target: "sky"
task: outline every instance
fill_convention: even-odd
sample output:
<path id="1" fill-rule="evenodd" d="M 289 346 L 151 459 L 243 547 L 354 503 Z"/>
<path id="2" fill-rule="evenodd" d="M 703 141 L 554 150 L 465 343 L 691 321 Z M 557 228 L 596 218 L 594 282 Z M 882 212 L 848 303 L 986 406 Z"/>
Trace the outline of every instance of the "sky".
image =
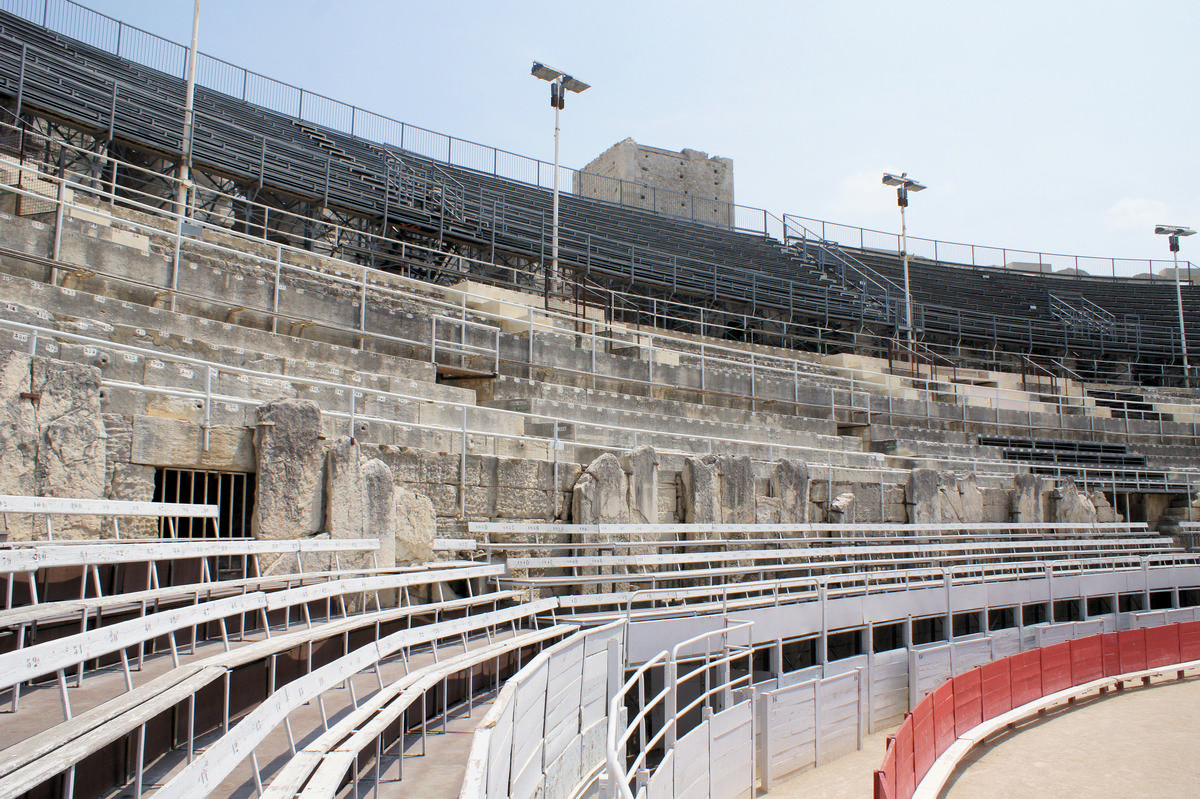
<path id="1" fill-rule="evenodd" d="M 533 2 L 529 0 L 201 0 L 200 50 L 254 71 L 421 127 L 550 162 L 553 158 L 553 117 L 546 84 L 529 75 L 535 59 L 570 73 L 594 87 L 569 98 L 562 119 L 561 164 L 578 169 L 624 137 L 667 150 L 689 148 L 733 159 L 736 203 L 839 224 L 824 226 L 826 237 L 857 246 L 860 227 L 896 234 L 900 221 L 894 191 L 881 185 L 881 173 L 906 171 L 929 189 L 913 196 L 907 214 L 912 253 L 934 255 L 924 238 L 980 245 L 973 250 L 940 243 L 939 257 L 988 265 L 1037 259 L 1098 274 L 1132 274 L 1170 266 L 1167 242 L 1152 232 L 1158 222 L 1200 227 L 1197 80 L 1200 76 L 1200 4 L 1192 0 L 825 0 Z M 184 44 L 190 41 L 193 3 L 188 0 L 82 0 L 87 7 Z M 1199 237 L 1183 242 L 1182 258 L 1200 261 Z M 865 244 L 896 248 L 895 239 L 866 235 Z M 1085 261 L 1053 254 L 1096 256 Z"/>

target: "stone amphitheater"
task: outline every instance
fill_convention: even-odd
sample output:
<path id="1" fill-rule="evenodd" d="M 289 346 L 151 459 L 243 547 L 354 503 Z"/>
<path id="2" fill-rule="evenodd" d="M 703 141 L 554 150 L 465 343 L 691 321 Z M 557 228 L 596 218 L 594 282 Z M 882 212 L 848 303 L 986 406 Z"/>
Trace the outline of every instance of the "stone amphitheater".
<path id="1" fill-rule="evenodd" d="M 201 92 L 191 180 L 180 183 L 170 138 L 181 78 L 0 9 L 0 451 L 2 696 L 9 708 L 0 732 L 0 797 L 755 797 L 860 749 L 869 736 L 892 732 L 859 786 L 877 797 L 936 796 L 972 747 L 997 729 L 1101 690 L 1194 675 L 1200 660 L 1200 565 L 1195 557 L 1200 407 L 1172 319 L 1175 283 L 1152 279 L 1089 279 L 925 263 L 922 344 L 908 343 L 888 276 L 897 254 L 846 251 L 831 242 L 731 228 L 732 208 L 686 219 L 578 195 L 565 204 L 564 287 L 547 278 L 542 228 L 521 219 L 544 216 L 547 189 L 444 162 L 209 89 Z M 1050 319 L 971 316 L 972 280 L 1077 297 Z M 624 262 L 604 243 L 636 228 L 658 237 Z M 1116 294 L 1143 308 L 1136 329 L 1095 309 Z M 929 300 L 948 281 L 964 282 L 958 314 Z M 1185 285 L 1178 304 L 1194 320 L 1200 291 Z M 571 231 L 587 231 L 587 250 L 571 249 Z"/>

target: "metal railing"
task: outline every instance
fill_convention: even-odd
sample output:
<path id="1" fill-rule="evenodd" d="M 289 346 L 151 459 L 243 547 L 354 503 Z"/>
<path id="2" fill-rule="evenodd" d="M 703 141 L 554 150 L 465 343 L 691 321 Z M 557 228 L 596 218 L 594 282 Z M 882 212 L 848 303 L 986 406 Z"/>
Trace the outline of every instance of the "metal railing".
<path id="1" fill-rule="evenodd" d="M 197 59 L 197 82 L 201 86 L 297 119 L 408 151 L 449 164 L 545 188 L 554 185 L 553 164 L 406 123 L 252 71 L 202 53 Z M 186 78 L 187 47 L 67 0 L 0 0 L 0 9 L 111 54 L 180 79 Z M 762 234 L 786 241 L 790 222 L 820 231 L 817 236 L 822 242 L 857 240 L 860 249 L 878 248 L 899 251 L 899 235 L 792 214 L 776 216 L 765 209 L 735 204 L 705 201 L 698 214 L 693 196 L 654 188 L 655 201 L 648 208 L 656 213 Z M 1148 270 L 1153 281 L 1155 269 L 1173 266 L 1171 260 L 1125 259 L 1049 253 L 909 237 L 910 252 L 925 246 L 935 262 L 951 265 L 1008 267 L 1015 257 L 1039 264 L 1062 262 L 1077 270 L 1107 266 L 1115 279 L 1118 268 Z M 559 185 L 572 188 L 578 181 L 590 184 L 586 194 L 631 207 L 646 208 L 644 185 L 561 167 Z M 659 193 L 670 199 L 658 201 Z"/>
<path id="2" fill-rule="evenodd" d="M 182 226 L 177 222 L 173 225 L 147 226 L 129 220 L 113 217 L 113 222 L 127 228 L 174 240 L 177 248 L 185 240 L 189 248 L 211 251 L 225 258 L 236 255 L 240 259 L 250 258 L 258 261 L 277 274 L 284 267 L 300 270 L 310 276 L 350 287 L 363 298 L 367 287 L 378 296 L 406 297 L 434 309 L 443 308 L 455 317 L 455 324 L 472 326 L 493 335 L 498 331 L 492 325 L 468 319 L 469 315 L 485 318 L 489 315 L 467 309 L 468 290 L 453 290 L 460 302 L 447 302 L 428 297 L 428 284 L 390 274 L 379 273 L 359 265 L 331 263 L 332 269 L 286 264 L 282 261 L 283 245 L 275 245 L 272 258 L 264 258 L 242 249 L 183 236 Z M 797 392 L 801 375 L 799 370 L 800 362 L 790 358 L 776 357 L 762 357 L 744 348 L 718 346 L 666 334 L 644 333 L 631 346 L 646 356 L 647 374 L 644 380 L 634 380 L 649 386 L 669 385 L 655 372 L 656 350 L 678 351 L 681 358 L 693 359 L 700 372 L 700 393 L 712 390 L 704 385 L 706 370 L 735 369 L 743 372 L 747 366 L 747 353 L 749 358 L 751 398 L 757 396 L 758 375 L 767 380 L 784 381 Z M 874 377 L 865 370 L 852 370 L 848 376 L 821 375 L 820 379 L 833 384 L 828 390 L 830 411 L 835 414 L 843 407 L 851 412 L 864 411 L 870 416 L 871 410 L 869 388 Z M 74 182 L 74 176 L 61 177 L 38 171 L 26 166 L 18 166 L 19 171 L 32 171 L 48 188 L 44 189 L 56 198 L 50 202 L 59 209 L 56 215 L 56 229 L 60 228 L 64 218 L 63 209 L 74 206 L 68 196 L 78 192 L 110 199 L 105 190 Z M 607 348 L 610 329 L 607 322 L 580 319 L 568 316 L 561 316 L 564 326 L 573 327 L 582 325 L 591 342 L 593 351 Z M 1005 397 L 1012 396 L 1011 402 L 1022 403 L 1028 412 L 1027 424 L 1031 430 L 1044 428 L 1046 420 L 1034 416 L 1035 404 L 1041 417 L 1042 402 L 1035 402 L 1028 392 L 1013 393 L 997 388 L 989 388 L 998 402 Z M 575 420 L 532 414 L 529 416 L 563 423 L 632 433 L 635 443 L 638 435 L 653 436 L 661 434 L 659 430 L 635 427 L 586 423 Z M 776 444 L 769 447 L 781 455 L 792 453 L 799 455 L 817 456 L 817 461 L 826 460 L 831 471 L 833 467 L 830 451 L 809 447 L 800 447 Z M 981 465 L 994 468 L 998 462 L 975 458 L 944 457 L 929 459 L 936 463 L 953 463 L 971 468 Z M 531 308 L 529 312 L 529 333 L 533 332 L 557 317 L 552 312 L 536 311 Z M 407 344 L 424 347 L 423 342 L 407 341 L 372 331 L 366 331 L 360 326 L 354 331 L 358 334 L 366 333 L 372 339 L 403 341 Z M 1111 476 L 1116 479 L 1113 469 L 1087 469 L 1080 467 L 1073 472 L 1096 475 L 1100 479 Z M 748 440 L 721 436 L 706 439 L 719 446 L 735 442 L 745 445 Z M 349 417 L 353 426 L 356 420 L 373 421 L 352 407 Z M 51 272 L 67 272 L 71 267 L 60 262 L 52 262 Z M 996 422 L 1011 426 L 1020 422 L 1012 418 L 1001 421 L 999 405 L 996 407 Z M 926 385 L 923 392 L 927 404 L 937 401 L 930 386 Z M 14 193 L 32 197 L 46 196 L 28 189 L 13 189 Z M 848 392 L 849 403 L 844 406 L 838 403 L 838 391 Z M 142 210 L 166 216 L 169 221 L 172 215 L 155 208 L 145 206 Z M 1170 486 L 1171 480 L 1165 471 L 1161 476 L 1162 483 L 1155 481 L 1155 485 Z M 589 372 L 593 379 L 606 379 L 594 366 Z M 760 396 L 773 402 L 787 401 L 784 397 L 772 397 L 768 393 Z M 80 208 L 87 213 L 104 215 L 104 210 L 94 208 Z M 93 270 L 79 268 L 82 277 L 99 274 Z M 261 309 L 273 314 L 272 319 L 278 318 L 279 307 Z M 178 396 L 201 397 L 197 392 L 177 392 Z M 962 416 L 964 423 L 968 420 L 968 405 L 963 403 Z M 182 295 L 177 288 L 167 288 L 167 296 Z M 468 433 L 465 429 L 443 428 L 443 432 Z M 411 285 L 415 293 L 407 292 L 397 286 Z M 1089 427 L 1095 427 L 1095 421 L 1092 414 L 1088 414 Z M 54 186 L 66 185 L 72 191 L 63 192 Z M 550 442 L 557 448 L 559 439 L 556 434 Z M 384 277 L 398 288 L 394 288 L 382 282 Z M 792 400 L 803 406 L 803 403 L 797 394 Z M 207 396 L 206 408 L 210 408 L 212 396 Z M 872 468 L 868 471 L 891 471 L 884 468 Z M 342 277 L 348 269 L 354 278 Z M 459 350 L 467 356 L 478 352 Z M 1126 432 L 1130 432 L 1128 417 L 1125 421 Z M 231 236 L 223 227 L 215 228 Z M 1066 424 L 1059 413 L 1059 424 Z M 230 402 L 238 403 L 237 398 L 230 398 Z M 54 241 L 59 242 L 61 237 L 57 234 Z M 436 349 L 430 342 L 429 351 Z M 360 392 L 361 387 L 350 387 Z M 130 200 L 124 199 L 122 203 L 127 204 Z M 245 310 L 245 306 L 239 305 L 239 309 Z M 106 341 L 103 346 L 112 347 Z M 891 415 L 890 403 L 887 415 Z M 273 379 L 281 379 L 276 374 Z M 533 363 L 532 356 L 528 363 Z"/>
<path id="3" fill-rule="evenodd" d="M 636 779 L 640 798 L 650 771 L 649 754 L 660 745 L 665 752 L 673 749 L 689 713 L 699 709 L 706 720 L 712 712 L 729 707 L 733 690 L 752 687 L 752 648 L 730 642 L 731 635 L 752 628 L 752 622 L 735 622 L 679 642 L 670 650 L 664 650 L 637 668 L 610 702 L 606 756 L 610 799 L 636 799 L 630 784 Z M 647 687 L 654 684 L 652 673 L 661 668 L 663 687 L 653 694 L 647 695 Z M 734 665 L 739 659 L 745 662 L 745 674 L 734 676 Z M 705 645 L 699 653 L 680 654 L 702 641 Z M 634 715 L 626 721 L 626 703 L 634 702 Z M 636 745 L 632 759 L 625 756 L 636 735 Z M 690 686 L 682 695 L 685 703 L 680 707 L 681 685 Z"/>

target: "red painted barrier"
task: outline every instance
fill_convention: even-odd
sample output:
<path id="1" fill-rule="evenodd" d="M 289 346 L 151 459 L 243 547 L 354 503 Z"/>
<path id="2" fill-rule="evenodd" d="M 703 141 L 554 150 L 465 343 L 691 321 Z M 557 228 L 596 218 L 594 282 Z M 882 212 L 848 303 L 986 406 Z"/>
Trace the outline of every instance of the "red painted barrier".
<path id="1" fill-rule="evenodd" d="M 1120 673 L 1124 673 L 1148 669 L 1145 635 L 1145 629 L 1136 629 L 1118 633 Z"/>
<path id="2" fill-rule="evenodd" d="M 1047 695 L 1072 686 L 1071 651 L 1070 641 L 1041 648 L 1042 681 L 1041 696 Z"/>
<path id="3" fill-rule="evenodd" d="M 914 751 L 914 766 L 917 783 L 922 779 L 936 759 L 933 705 L 934 701 L 932 695 L 925 697 L 912 712 L 913 741 Z"/>
<path id="4" fill-rule="evenodd" d="M 1180 658 L 1183 662 L 1200 659 L 1200 622 L 1187 622 L 1178 624 L 1180 641 Z"/>
<path id="5" fill-rule="evenodd" d="M 913 729 L 911 719 L 911 714 L 907 714 L 906 719 L 897 733 L 895 743 L 895 750 L 897 775 L 896 782 L 896 796 L 908 798 L 912 796 L 916 786 L 913 737 Z"/>
<path id="6" fill-rule="evenodd" d="M 981 671 L 977 668 L 953 678 L 953 686 L 955 713 L 955 730 L 956 738 L 983 722 L 982 709 Z"/>
<path id="7" fill-rule="evenodd" d="M 897 796 L 896 789 L 896 755 L 895 738 L 891 737 L 888 741 L 884 760 L 880 770 L 876 770 L 875 789 L 874 795 L 875 799 L 893 799 Z"/>
<path id="8" fill-rule="evenodd" d="M 1167 625 L 1145 629 L 1145 638 L 1147 658 L 1147 668 L 1154 668 L 1175 663 L 1181 662 L 1179 632 L 1177 625 Z"/>
<path id="9" fill-rule="evenodd" d="M 989 664 L 946 681 L 909 713 L 888 748 L 881 768 L 873 774 L 874 799 L 910 799 L 918 783 L 925 777 L 934 761 L 960 736 L 976 725 L 1048 694 L 1105 677 L 1200 659 L 1200 621 L 1182 624 L 1097 635 L 1023 653 Z"/>
<path id="10" fill-rule="evenodd" d="M 1040 698 L 1042 682 L 1041 671 L 1041 650 L 1036 650 L 1013 655 L 1009 659 L 1011 666 L 1012 704 L 1015 707 Z"/>
<path id="11" fill-rule="evenodd" d="M 1005 658 L 985 665 L 981 667 L 981 683 L 983 714 L 983 720 L 988 720 L 1009 711 L 1012 707 L 1011 676 L 1009 659 Z"/>
<path id="12" fill-rule="evenodd" d="M 948 680 L 933 692 L 934 745 L 937 757 L 941 755 L 956 739 L 954 715 L 955 706 L 953 681 Z"/>
<path id="13" fill-rule="evenodd" d="M 1104 677 L 1103 647 L 1101 635 L 1094 635 L 1081 639 L 1076 639 L 1070 642 L 1071 656 L 1071 681 L 1073 685 L 1079 685 Z"/>
<path id="14" fill-rule="evenodd" d="M 1118 633 L 1104 633 L 1100 635 L 1103 651 L 1104 677 L 1110 677 L 1122 673 L 1120 666 L 1120 638 Z"/>

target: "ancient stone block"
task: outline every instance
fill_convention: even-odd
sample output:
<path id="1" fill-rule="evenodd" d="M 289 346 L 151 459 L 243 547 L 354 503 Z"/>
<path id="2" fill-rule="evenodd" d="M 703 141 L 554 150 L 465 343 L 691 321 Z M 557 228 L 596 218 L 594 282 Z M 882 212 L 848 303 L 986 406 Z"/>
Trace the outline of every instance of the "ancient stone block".
<path id="1" fill-rule="evenodd" d="M 325 497 L 324 528 L 334 539 L 359 538 L 363 536 L 365 513 L 364 505 L 365 487 L 362 472 L 362 459 L 358 443 L 348 436 L 342 436 L 329 447 L 326 453 L 324 492 Z M 340 554 L 339 561 L 344 568 L 366 569 L 370 564 L 370 553 L 351 553 Z"/>
<path id="2" fill-rule="evenodd" d="M 1079 523 L 1094 523 L 1097 519 L 1096 508 L 1088 497 L 1079 490 L 1075 482 L 1069 478 L 1063 478 L 1063 484 L 1053 492 L 1053 522 Z"/>
<path id="3" fill-rule="evenodd" d="M 720 488 L 715 455 L 698 458 L 687 458 L 684 462 L 684 468 L 681 473 L 684 504 L 684 522 L 693 524 L 712 523 L 721 521 L 720 504 Z"/>
<path id="4" fill-rule="evenodd" d="M 658 463 L 657 454 L 653 448 L 648 446 L 641 446 L 622 456 L 619 461 L 627 474 L 628 486 L 628 515 L 631 523 L 657 523 L 659 518 L 658 497 Z"/>
<path id="5" fill-rule="evenodd" d="M 284 399 L 267 403 L 258 408 L 255 442 L 257 480 L 256 501 L 252 522 L 254 537 L 265 539 L 300 538 L 322 530 L 324 498 L 323 474 L 324 458 L 320 438 L 321 413 L 316 403 L 306 400 Z"/>
<path id="6" fill-rule="evenodd" d="M 752 460 L 747 456 L 718 456 L 717 467 L 720 479 L 720 508 L 722 512 L 722 522 L 729 524 L 753 524 L 756 518 L 755 507 L 755 484 Z"/>
<path id="7" fill-rule="evenodd" d="M 930 524 L 937 523 L 941 520 L 940 503 L 940 476 L 937 471 L 929 469 L 913 469 L 910 474 L 907 490 L 906 503 L 908 507 L 908 522 L 912 524 Z"/>
<path id="8" fill-rule="evenodd" d="M 846 492 L 838 495 L 830 505 L 828 515 L 828 522 L 832 523 L 849 524 L 855 522 L 855 494 Z"/>
<path id="9" fill-rule="evenodd" d="M 807 464 L 801 461 L 783 459 L 777 462 L 771 476 L 770 495 L 778 500 L 779 510 L 779 519 L 781 523 L 803 523 L 808 521 L 808 496 L 810 477 Z"/>
<path id="10" fill-rule="evenodd" d="M 395 565 L 407 565 L 427 562 L 433 558 L 433 541 L 436 531 L 436 517 L 433 505 L 429 498 L 402 486 L 397 486 L 395 490 L 396 516 L 395 539 Z"/>
<path id="11" fill-rule="evenodd" d="M 390 567 L 396 565 L 397 508 L 395 483 L 391 470 L 380 459 L 368 459 L 361 465 L 362 493 L 362 510 L 363 516 L 362 537 L 377 538 L 380 542 L 380 548 L 376 556 L 379 567 Z"/>
<path id="12" fill-rule="evenodd" d="M 1035 523 L 1045 521 L 1043 494 L 1044 490 L 1043 479 L 1035 474 L 1017 474 L 1014 480 L 1014 488 L 1010 495 L 1011 501 L 1011 521 L 1018 523 Z"/>
<path id="13" fill-rule="evenodd" d="M 1099 491 L 1095 491 L 1088 494 L 1088 498 L 1092 503 L 1096 510 L 1096 521 L 1100 523 L 1110 523 L 1122 520 L 1113 507 L 1103 492 Z"/>
<path id="14" fill-rule="evenodd" d="M 628 490 L 627 477 L 615 455 L 605 453 L 596 458 L 582 473 L 573 487 L 572 518 L 575 523 L 585 524 L 608 523 L 629 523 L 629 513 L 627 501 Z"/>

